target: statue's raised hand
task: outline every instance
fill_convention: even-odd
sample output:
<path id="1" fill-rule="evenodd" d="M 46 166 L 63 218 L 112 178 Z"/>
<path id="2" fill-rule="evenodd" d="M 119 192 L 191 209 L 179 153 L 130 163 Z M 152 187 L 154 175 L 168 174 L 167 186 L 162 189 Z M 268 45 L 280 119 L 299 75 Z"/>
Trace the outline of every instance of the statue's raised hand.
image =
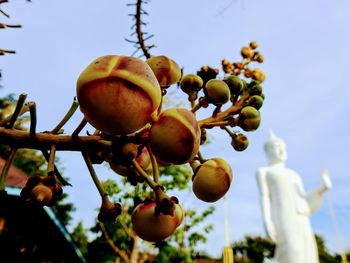
<path id="1" fill-rule="evenodd" d="M 332 183 L 330 179 L 329 174 L 327 169 L 325 169 L 321 172 L 321 176 L 323 184 L 323 185 L 325 189 L 326 190 L 330 189 L 332 187 Z"/>

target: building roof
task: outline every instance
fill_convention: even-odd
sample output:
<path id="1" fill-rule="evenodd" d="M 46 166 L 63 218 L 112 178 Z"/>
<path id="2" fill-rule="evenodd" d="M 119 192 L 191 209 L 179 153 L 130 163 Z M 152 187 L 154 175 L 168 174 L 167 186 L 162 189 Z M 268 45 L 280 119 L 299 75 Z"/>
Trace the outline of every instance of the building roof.
<path id="1" fill-rule="evenodd" d="M 28 175 L 18 168 L 12 165 L 9 170 L 8 176 L 6 181 L 6 185 L 8 186 L 17 187 L 23 188 L 28 178 Z M 5 162 L 5 161 L 3 158 L 0 158 L 0 170 L 1 172 L 4 166 Z"/>
<path id="2" fill-rule="evenodd" d="M 28 229 L 35 229 L 36 221 L 44 220 L 52 222 L 47 227 L 49 231 L 45 231 L 45 238 L 52 238 L 64 240 L 66 241 L 65 249 L 70 250 L 72 254 L 75 258 L 74 262 L 86 262 L 86 260 L 79 249 L 74 242 L 66 228 L 51 208 L 46 206 L 39 208 L 21 200 L 20 195 L 21 190 L 26 183 L 28 178 L 28 175 L 18 168 L 12 165 L 9 170 L 6 182 L 6 187 L 5 189 L 8 197 L 2 197 L 1 202 L 1 207 L 0 212 L 4 213 L 5 212 L 9 213 L 13 216 L 10 216 L 11 220 L 15 222 L 18 226 L 22 224 L 27 224 L 33 216 L 30 228 Z M 5 163 L 4 159 L 0 158 L 0 173 L 2 170 Z M 28 227 L 24 227 L 22 231 L 26 231 Z M 9 202 L 11 203 L 8 207 L 5 202 Z M 52 237 L 46 234 L 51 232 Z M 39 216 L 40 220 L 34 216 Z M 53 230 L 53 226 L 58 230 Z M 27 210 L 27 214 L 23 212 Z"/>

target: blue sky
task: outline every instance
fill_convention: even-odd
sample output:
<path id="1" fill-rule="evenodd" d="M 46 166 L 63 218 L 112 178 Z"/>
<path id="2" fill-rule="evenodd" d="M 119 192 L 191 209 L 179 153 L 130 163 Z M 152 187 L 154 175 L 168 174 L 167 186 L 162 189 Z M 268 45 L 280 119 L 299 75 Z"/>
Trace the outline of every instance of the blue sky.
<path id="1" fill-rule="evenodd" d="M 157 45 L 152 54 L 157 55 L 164 54 L 174 59 L 188 73 L 193 73 L 204 65 L 220 68 L 221 59 L 226 58 L 232 61 L 239 58 L 239 49 L 253 40 L 257 41 L 266 61 L 261 67 L 266 72 L 267 78 L 263 86 L 266 97 L 265 104 L 261 110 L 262 124 L 256 132 L 248 133 L 250 145 L 246 151 L 238 153 L 231 148 L 229 138 L 218 129 L 210 132 L 214 142 L 203 150 L 206 158 L 223 157 L 231 164 L 234 174 L 234 181 L 227 197 L 229 209 L 230 241 L 236 241 L 248 234 L 264 234 L 255 175 L 256 168 L 267 165 L 262 148 L 270 128 L 286 142 L 288 154 L 287 165 L 301 175 L 306 190 L 312 190 L 320 185 L 320 173 L 323 168 L 328 168 L 334 186 L 326 195 L 335 211 L 340 232 L 346 248 L 350 248 L 350 229 L 347 223 L 350 218 L 349 166 L 350 148 L 349 130 L 350 92 L 348 79 L 350 67 L 350 2 L 346 0 L 333 1 L 321 0 L 302 1 L 242 0 L 231 1 L 187 0 L 167 1 L 153 0 L 146 8 L 151 15 L 145 19 L 149 22 L 147 31 L 156 35 L 150 42 Z M 48 130 L 54 127 L 69 107 L 75 95 L 75 85 L 77 77 L 87 64 L 97 57 L 108 54 L 131 55 L 135 48 L 123 39 L 130 35 L 131 19 L 127 14 L 133 10 L 125 5 L 128 1 L 61 0 L 57 1 L 16 1 L 1 6 L 11 15 L 11 19 L 2 18 L 3 22 L 23 24 L 23 29 L 7 29 L 0 32 L 2 48 L 15 49 L 17 54 L 0 57 L 0 65 L 3 75 L 1 94 L 28 92 L 28 100 L 36 100 L 38 112 L 38 130 Z M 59 154 L 65 175 L 71 178 L 72 188 L 67 188 L 70 198 L 76 205 L 75 221 L 83 220 L 86 227 L 92 226 L 100 203 L 97 190 L 93 186 L 81 156 L 77 153 L 64 152 Z M 332 251 L 339 251 L 334 229 L 326 202 L 311 218 L 314 231 L 324 237 L 327 245 Z M 223 201 L 217 201 L 217 213 L 209 220 L 215 224 L 215 231 L 210 235 L 207 245 L 200 247 L 219 256 L 223 243 Z M 205 208 L 206 204 L 191 196 L 186 198 L 185 206 Z M 101 165 L 96 170 L 101 179 L 115 178 L 114 174 Z M 72 131 L 83 116 L 78 112 L 66 127 L 67 132 Z"/>

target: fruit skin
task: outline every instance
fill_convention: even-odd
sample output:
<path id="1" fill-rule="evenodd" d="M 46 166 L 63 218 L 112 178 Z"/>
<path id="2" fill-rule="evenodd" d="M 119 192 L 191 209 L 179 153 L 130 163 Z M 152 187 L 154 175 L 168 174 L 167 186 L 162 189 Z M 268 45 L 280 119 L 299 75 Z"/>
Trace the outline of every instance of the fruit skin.
<path id="1" fill-rule="evenodd" d="M 157 80 L 151 68 L 143 60 L 133 57 L 112 55 L 108 55 L 97 58 L 87 66 L 87 67 L 80 75 L 77 81 L 77 98 L 82 112 L 89 123 L 97 129 L 102 131 L 107 134 L 112 135 L 130 134 L 142 128 L 149 122 L 155 119 L 157 115 L 157 111 L 161 103 L 161 90 Z"/>
<path id="2" fill-rule="evenodd" d="M 243 151 L 248 147 L 249 141 L 247 137 L 243 134 L 234 134 L 232 137 L 232 139 L 231 144 L 236 151 Z"/>
<path id="3" fill-rule="evenodd" d="M 140 153 L 135 159 L 140 165 L 144 170 L 148 170 L 147 169 L 151 164 L 151 160 L 149 154 L 149 153 L 146 147 L 143 147 Z M 132 171 L 130 167 L 122 164 L 113 162 L 113 161 L 111 158 L 108 162 L 112 170 L 120 175 L 127 177 L 130 173 Z"/>
<path id="4" fill-rule="evenodd" d="M 180 82 L 180 87 L 185 93 L 189 93 L 194 91 L 198 91 L 202 88 L 203 84 L 203 81 L 201 77 L 195 74 L 186 74 L 188 75 L 183 76 Z"/>
<path id="5" fill-rule="evenodd" d="M 238 119 L 239 125 L 244 131 L 255 131 L 260 125 L 261 120 L 260 113 L 257 109 L 251 106 L 247 106 L 243 107 L 239 115 L 239 121 Z"/>
<path id="6" fill-rule="evenodd" d="M 237 76 L 230 76 L 224 79 L 224 80 L 227 84 L 229 87 L 231 94 L 232 97 L 236 97 L 236 96 L 240 95 L 241 92 L 244 88 L 244 82 Z"/>
<path id="7" fill-rule="evenodd" d="M 153 153 L 160 162 L 172 164 L 182 164 L 192 160 L 194 156 L 198 153 L 200 143 L 201 133 L 200 129 L 194 114 L 189 110 L 181 108 L 172 108 L 164 111 L 160 114 L 158 119 L 152 125 L 150 129 L 150 146 Z"/>
<path id="8" fill-rule="evenodd" d="M 193 191 L 197 198 L 203 201 L 208 202 L 214 202 L 218 200 L 225 195 L 229 188 L 233 177 L 231 168 L 225 160 L 221 158 L 213 158 L 208 160 L 199 166 L 196 171 L 194 175 L 192 187 Z"/>
<path id="9" fill-rule="evenodd" d="M 221 105 L 226 103 L 230 98 L 230 91 L 229 87 L 224 81 L 216 79 L 210 79 L 206 84 L 204 90 L 206 96 L 209 100 L 209 101 L 215 105 Z"/>
<path id="10" fill-rule="evenodd" d="M 160 55 L 162 56 L 154 56 L 146 60 L 146 62 L 150 67 L 154 73 L 161 87 L 167 87 L 178 82 L 180 79 L 182 74 L 180 68 L 176 62 L 166 56 Z"/>
<path id="11" fill-rule="evenodd" d="M 31 190 L 30 195 L 31 199 L 39 204 L 44 205 L 48 204 L 51 200 L 53 196 L 53 192 L 52 191 L 49 187 L 44 185 L 40 183 Z"/>
<path id="12" fill-rule="evenodd" d="M 150 201 L 151 202 L 140 203 L 135 209 L 132 215 L 132 221 L 133 229 L 140 238 L 147 241 L 152 242 L 157 242 L 163 240 L 173 234 L 178 226 L 180 225 L 184 217 L 184 212 L 182 208 L 179 204 L 174 204 L 175 208 L 174 215 L 166 215 L 162 213 L 156 214 L 156 202 Z"/>
<path id="13" fill-rule="evenodd" d="M 245 46 L 243 48 L 242 46 L 241 53 L 242 57 L 247 59 L 251 59 L 254 55 L 254 52 L 251 47 Z"/>

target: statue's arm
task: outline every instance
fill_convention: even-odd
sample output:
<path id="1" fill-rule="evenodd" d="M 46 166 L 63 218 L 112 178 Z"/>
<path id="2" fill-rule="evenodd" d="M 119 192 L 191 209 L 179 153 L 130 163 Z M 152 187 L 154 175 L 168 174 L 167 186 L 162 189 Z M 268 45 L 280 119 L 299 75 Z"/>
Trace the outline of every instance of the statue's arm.
<path id="1" fill-rule="evenodd" d="M 276 242 L 276 231 L 274 223 L 272 220 L 271 205 L 270 200 L 270 196 L 268 184 L 266 178 L 266 173 L 263 169 L 259 169 L 256 173 L 256 177 L 260 193 L 260 199 L 263 216 L 265 230 L 269 238 L 274 242 Z"/>
<path id="2" fill-rule="evenodd" d="M 309 205 L 311 214 L 313 212 L 314 212 L 320 208 L 321 206 L 323 194 L 332 187 L 332 184 L 327 170 L 323 170 L 321 174 L 322 184 L 319 188 L 316 189 L 307 193 L 306 194 L 306 199 Z"/>

